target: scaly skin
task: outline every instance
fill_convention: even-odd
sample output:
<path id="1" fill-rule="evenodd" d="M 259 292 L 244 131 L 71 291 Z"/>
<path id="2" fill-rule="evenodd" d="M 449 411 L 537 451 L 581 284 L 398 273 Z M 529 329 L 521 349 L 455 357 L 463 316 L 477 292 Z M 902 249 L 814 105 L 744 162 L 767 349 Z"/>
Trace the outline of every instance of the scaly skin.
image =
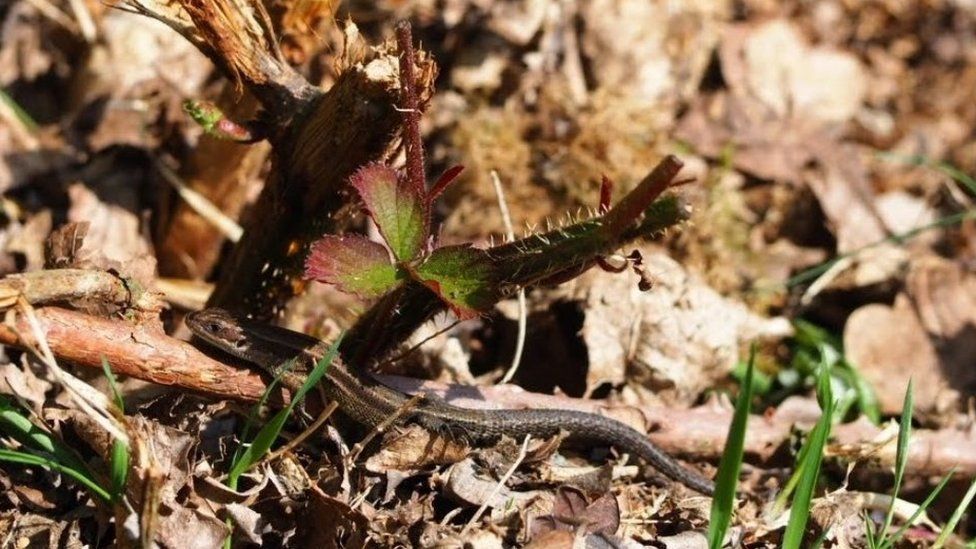
<path id="1" fill-rule="evenodd" d="M 714 494 L 714 483 L 683 466 L 647 439 L 645 435 L 620 422 L 600 415 L 568 410 L 546 409 L 517 410 L 513 409 L 481 410 L 456 407 L 436 398 L 424 398 L 410 408 L 406 406 L 410 397 L 349 369 L 337 359 L 328 369 L 322 383 L 323 393 L 339 405 L 340 409 L 353 419 L 368 426 L 375 426 L 406 409 L 400 421 L 413 422 L 430 431 L 457 434 L 477 445 L 490 445 L 504 435 L 519 439 L 527 435 L 546 439 L 566 431 L 570 440 L 612 446 L 637 456 L 671 479 L 701 493 L 710 495 Z M 292 331 L 239 318 L 221 309 L 207 309 L 187 315 L 186 323 L 195 335 L 216 348 L 260 367 L 271 375 L 278 375 L 280 367 L 292 358 L 300 358 L 306 372 L 324 355 L 327 346 L 317 339 Z M 305 381 L 303 375 L 291 372 L 281 375 L 281 383 L 293 392 Z"/>

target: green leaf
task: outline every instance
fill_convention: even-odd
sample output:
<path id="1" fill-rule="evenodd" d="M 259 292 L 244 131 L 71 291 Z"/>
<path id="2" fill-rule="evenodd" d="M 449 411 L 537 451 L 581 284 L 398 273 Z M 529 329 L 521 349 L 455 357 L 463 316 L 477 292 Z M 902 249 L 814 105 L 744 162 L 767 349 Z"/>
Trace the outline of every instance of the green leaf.
<path id="1" fill-rule="evenodd" d="M 831 429 L 834 403 L 831 389 L 829 368 L 823 368 L 818 383 L 818 396 L 822 409 L 822 415 L 806 440 L 801 451 L 801 459 L 798 469 L 799 475 L 782 546 L 787 549 L 798 549 L 801 545 L 807 522 L 809 518 L 811 504 L 819 476 L 823 452 Z"/>
<path id="2" fill-rule="evenodd" d="M 920 515 L 927 510 L 931 504 L 946 486 L 955 473 L 956 469 L 952 468 L 949 472 L 940 482 L 926 498 L 922 503 L 918 505 L 913 513 L 890 538 L 887 539 L 879 545 L 883 549 L 889 549 L 900 540 L 909 527 L 913 526 Z"/>
<path id="3" fill-rule="evenodd" d="M 279 435 L 287 420 L 298 403 L 302 401 L 308 392 L 317 385 L 326 372 L 328 367 L 337 356 L 342 337 L 340 336 L 329 348 L 322 358 L 318 361 L 299 390 L 295 393 L 287 406 L 276 414 L 258 433 L 248 448 L 240 456 L 232 466 L 228 474 L 228 486 L 236 488 L 239 477 L 263 458 Z"/>
<path id="4" fill-rule="evenodd" d="M 32 423 L 20 410 L 5 400 L 0 400 L 0 431 L 12 438 L 36 454 L 49 456 L 52 460 L 62 464 L 67 467 L 87 471 L 87 466 L 65 445 L 45 431 Z"/>
<path id="5" fill-rule="evenodd" d="M 752 397 L 753 381 L 755 366 L 756 348 L 754 343 L 751 348 L 743 382 L 736 403 L 734 415 L 728 433 L 724 452 L 720 461 L 716 482 L 716 489 L 711 508 L 708 538 L 710 549 L 720 549 L 731 521 L 739 474 L 744 453 L 744 442 Z"/>
<path id="6" fill-rule="evenodd" d="M 397 175 L 393 169 L 383 164 L 373 163 L 360 168 L 351 178 L 351 185 L 356 189 L 364 204 L 367 212 L 376 224 L 392 252 L 398 261 L 408 261 L 420 256 L 429 234 L 430 221 L 429 204 L 421 189 L 416 189 Z"/>
<path id="7" fill-rule="evenodd" d="M 112 446 L 110 462 L 110 478 L 112 485 L 112 493 L 113 501 L 118 502 L 122 499 L 129 469 L 130 457 L 128 444 L 115 438 Z M 113 372 L 104 354 L 101 358 L 103 372 L 107 380 L 119 414 L 124 414 L 124 400 L 119 389 Z"/>
<path id="8" fill-rule="evenodd" d="M 112 446 L 110 464 L 110 478 L 112 485 L 112 500 L 115 502 L 120 502 L 124 496 L 124 492 L 128 474 L 130 461 L 129 446 L 121 440 L 115 439 Z"/>
<path id="9" fill-rule="evenodd" d="M 101 359 L 103 372 L 109 385 L 109 387 L 120 413 L 124 413 L 124 400 L 119 389 L 113 372 L 105 356 L 101 354 Z"/>
<path id="10" fill-rule="evenodd" d="M 969 508 L 970 504 L 976 495 L 976 480 L 975 478 L 962 498 L 948 521 L 944 527 L 933 545 L 933 549 L 939 549 L 944 546 L 949 537 L 955 529 L 960 521 L 963 515 Z"/>
<path id="11" fill-rule="evenodd" d="M 79 469 L 63 464 L 52 458 L 14 450 L 0 449 L 0 461 L 45 467 L 55 470 L 76 480 L 92 494 L 106 502 L 110 502 L 112 498 L 108 492 L 101 487 L 85 469 Z"/>
<path id="12" fill-rule="evenodd" d="M 893 520 L 895 501 L 900 490 L 908 460 L 914 402 L 913 387 L 913 381 L 910 377 L 903 403 L 903 408 L 899 426 L 897 444 L 894 484 L 891 502 L 887 511 L 883 525 L 880 531 L 884 537 Z"/>
<path id="13" fill-rule="evenodd" d="M 108 502 L 114 498 L 96 482 L 95 477 L 84 462 L 73 453 L 71 449 L 31 422 L 20 410 L 5 399 L 0 399 L 0 431 L 21 444 L 25 450 L 0 449 L 0 461 L 47 467 L 73 478 L 80 483 L 94 495 Z"/>
<path id="14" fill-rule="evenodd" d="M 388 251 L 380 244 L 358 235 L 335 236 L 329 235 L 314 243 L 305 264 L 305 277 L 336 286 L 339 290 L 366 298 L 378 297 L 395 287 L 404 276 L 401 270 L 391 263 Z"/>
<path id="15" fill-rule="evenodd" d="M 459 318 L 465 319 L 475 317 L 479 312 L 488 310 L 499 298 L 499 291 L 492 262 L 485 251 L 465 245 L 438 248 L 416 265 L 409 267 L 412 276 L 439 296 Z"/>

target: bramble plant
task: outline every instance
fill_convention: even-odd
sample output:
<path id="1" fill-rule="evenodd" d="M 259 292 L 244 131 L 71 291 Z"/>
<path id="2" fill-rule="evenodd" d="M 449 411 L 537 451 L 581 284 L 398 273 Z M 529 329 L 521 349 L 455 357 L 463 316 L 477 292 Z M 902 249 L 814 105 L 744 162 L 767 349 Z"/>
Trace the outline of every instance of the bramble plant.
<path id="1" fill-rule="evenodd" d="M 487 249 L 478 249 L 469 244 L 438 247 L 432 226 L 432 203 L 462 171 L 459 166 L 448 169 L 428 190 L 424 177 L 424 157 L 419 126 L 420 106 L 414 75 L 414 53 L 408 27 L 397 27 L 398 44 L 401 50 L 400 73 L 406 166 L 402 173 L 377 162 L 361 167 L 349 181 L 385 241 L 385 245 L 358 235 L 327 235 L 312 245 L 305 264 L 305 277 L 336 286 L 339 290 L 373 299 L 407 286 L 420 286 L 429 290 L 462 320 L 488 311 L 494 304 L 520 287 L 569 280 L 595 265 L 618 272 L 629 266 L 641 274 L 640 254 L 630 254 L 622 267 L 614 268 L 605 258 L 627 242 L 654 234 L 687 218 L 687 210 L 675 195 L 661 196 L 672 184 L 683 164 L 674 156 L 668 156 L 615 206 L 610 207 L 612 183 L 604 177 L 598 210 L 592 216 L 560 228 Z M 429 317 L 431 307 L 423 307 L 406 325 L 415 325 Z M 407 315 L 401 302 L 386 309 Z"/>

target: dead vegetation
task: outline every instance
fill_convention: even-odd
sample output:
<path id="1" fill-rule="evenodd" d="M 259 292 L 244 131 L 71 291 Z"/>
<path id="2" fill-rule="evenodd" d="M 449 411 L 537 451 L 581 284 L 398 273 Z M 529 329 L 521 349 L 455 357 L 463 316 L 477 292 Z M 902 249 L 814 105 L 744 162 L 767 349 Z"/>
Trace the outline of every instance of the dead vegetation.
<path id="1" fill-rule="evenodd" d="M 235 487 L 226 482 L 241 453 L 291 396 L 259 372 L 190 341 L 181 316 L 206 305 L 226 307 L 329 340 L 349 329 L 342 355 L 368 364 L 393 388 L 467 407 L 577 409 L 617 418 L 711 477 L 723 453 L 749 343 L 758 343 L 756 396 L 744 443 L 745 457 L 729 545 L 781 547 L 788 510 L 778 500 L 795 467 L 800 442 L 819 420 L 817 379 L 827 361 L 838 407 L 804 539 L 835 547 L 866 547 L 865 521 L 906 524 L 918 503 L 952 470 L 954 478 L 896 546 L 931 547 L 976 475 L 973 219 L 976 55 L 976 14 L 965 2 L 765 2 L 678 4 L 638 0 L 385 2 L 378 3 L 183 1 L 168 3 L 19 0 L 0 6 L 0 252 L 3 361 L 0 418 L 3 451 L 31 451 L 50 462 L 0 461 L 0 539 L 18 547 L 142 546 L 217 547 L 232 533 L 234 546 L 548 546 L 603 545 L 706 546 L 711 500 L 662 481 L 611 449 L 560 447 L 558 440 L 510 440 L 482 450 L 411 426 L 373 433 L 335 416 L 311 391 L 307 405 L 293 413 L 271 458 L 259 459 Z M 508 249 L 491 172 L 498 174 L 518 239 L 606 213 L 607 178 L 615 183 L 612 204 L 641 190 L 653 167 L 673 153 L 684 163 L 675 189 L 691 216 L 653 241 L 617 234 L 624 247 L 523 274 L 517 254 L 496 256 L 510 269 L 491 296 L 458 297 L 411 261 L 473 241 L 479 249 Z M 378 161 L 434 182 L 457 164 L 466 166 L 452 187 L 435 183 L 421 206 L 433 220 L 410 257 L 393 256 L 404 286 L 367 301 L 301 277 L 310 245 L 326 233 L 391 240 L 375 209 L 349 181 L 362 167 Z M 899 417 L 909 380 L 914 380 L 914 425 L 897 505 L 891 502 Z M 404 42 L 393 35 L 396 20 L 413 22 L 412 78 L 403 79 Z M 976 531 L 971 509 L 942 544 L 963 547 Z M 187 99 L 221 111 L 206 130 L 183 111 Z M 511 366 L 522 315 L 528 329 L 511 385 L 498 383 Z M 427 167 L 412 165 L 411 123 L 422 130 Z M 516 306 L 515 287 L 529 286 L 525 311 Z M 54 460 L 88 474 L 91 486 Z"/>

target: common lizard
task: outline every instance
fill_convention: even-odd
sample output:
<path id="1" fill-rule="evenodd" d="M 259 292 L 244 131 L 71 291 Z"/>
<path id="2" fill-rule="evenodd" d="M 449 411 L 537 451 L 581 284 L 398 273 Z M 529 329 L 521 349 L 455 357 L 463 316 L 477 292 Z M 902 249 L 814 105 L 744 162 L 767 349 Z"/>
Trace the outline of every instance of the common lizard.
<path id="1" fill-rule="evenodd" d="M 699 474 L 686 468 L 650 441 L 645 435 L 618 421 L 596 414 L 570 410 L 550 409 L 473 409 L 454 406 L 438 398 L 424 398 L 411 407 L 406 406 L 410 397 L 381 383 L 372 377 L 350 370 L 337 358 L 329 367 L 322 381 L 322 388 L 326 397 L 336 402 L 341 410 L 355 421 L 373 427 L 402 412 L 401 421 L 416 423 L 428 431 L 458 433 L 475 445 L 489 445 L 505 435 L 518 439 L 527 436 L 549 438 L 565 432 L 570 440 L 612 446 L 637 456 L 671 479 L 701 493 L 710 495 L 714 493 L 714 483 Z M 304 334 L 241 318 L 221 309 L 212 308 L 188 314 L 186 323 L 193 333 L 209 344 L 229 354 L 254 364 L 272 375 L 280 375 L 282 385 L 294 392 L 306 378 L 295 371 L 281 372 L 282 366 L 294 357 L 300 360 L 306 372 L 325 354 L 327 344 Z"/>

